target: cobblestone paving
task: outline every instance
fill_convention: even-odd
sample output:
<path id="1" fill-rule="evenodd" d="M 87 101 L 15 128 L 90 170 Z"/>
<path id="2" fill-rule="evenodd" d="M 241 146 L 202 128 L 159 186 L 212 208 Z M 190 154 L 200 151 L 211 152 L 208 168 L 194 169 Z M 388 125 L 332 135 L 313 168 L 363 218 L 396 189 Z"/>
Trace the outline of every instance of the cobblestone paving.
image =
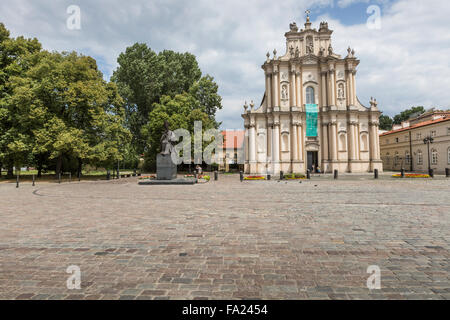
<path id="1" fill-rule="evenodd" d="M 0 184 L 0 299 L 450 299 L 450 180 L 404 180 L 384 179 L 376 181 L 367 177 L 341 180 L 321 179 L 300 182 L 252 181 L 240 183 L 238 176 L 220 176 L 220 181 L 192 186 L 138 186 L 135 178 L 112 181 L 30 185 Z M 65 271 L 72 264 L 81 268 L 81 290 L 68 290 L 65 283 L 70 275 Z M 369 290 L 366 285 L 369 265 L 378 265 L 381 269 L 381 290 Z"/>

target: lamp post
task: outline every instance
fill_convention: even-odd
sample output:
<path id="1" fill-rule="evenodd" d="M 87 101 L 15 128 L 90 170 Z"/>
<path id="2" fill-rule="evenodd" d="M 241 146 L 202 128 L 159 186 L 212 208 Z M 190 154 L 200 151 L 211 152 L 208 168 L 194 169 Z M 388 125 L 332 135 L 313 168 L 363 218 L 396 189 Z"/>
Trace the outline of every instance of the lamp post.
<path id="1" fill-rule="evenodd" d="M 430 143 L 431 145 L 434 141 L 434 140 L 430 135 L 423 140 L 425 145 L 427 145 L 428 157 L 428 171 L 431 176 L 431 167 L 430 150 Z"/>

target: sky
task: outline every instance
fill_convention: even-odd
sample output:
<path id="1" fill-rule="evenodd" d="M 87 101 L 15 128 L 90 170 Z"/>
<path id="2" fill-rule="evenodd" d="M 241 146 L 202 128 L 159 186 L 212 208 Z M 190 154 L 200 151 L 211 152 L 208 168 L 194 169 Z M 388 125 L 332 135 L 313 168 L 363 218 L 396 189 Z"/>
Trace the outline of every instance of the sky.
<path id="1" fill-rule="evenodd" d="M 167 49 L 182 52 L 191 52 L 196 56 L 203 73 L 213 76 L 218 84 L 224 107 L 217 114 L 217 119 L 222 122 L 222 129 L 239 129 L 243 127 L 242 112 L 244 102 L 254 100 L 256 105 L 260 103 L 264 93 L 264 73 L 261 67 L 265 60 L 266 53 L 276 49 L 281 56 L 286 50 L 284 33 L 289 30 L 289 24 L 294 21 L 302 28 L 305 21 L 305 11 L 309 9 L 313 26 L 318 29 L 320 21 L 327 21 L 330 29 L 334 30 L 332 41 L 334 52 L 345 56 L 348 45 L 355 49 L 357 58 L 361 60 L 357 75 L 357 94 L 361 102 L 367 106 L 371 96 L 377 98 L 379 109 L 385 114 L 392 116 L 409 107 L 420 105 L 445 109 L 450 108 L 450 25 L 448 21 L 450 6 L 445 0 L 286 0 L 282 1 L 264 0 L 128 0 L 1 0 L 0 5 L 0 19 L 11 32 L 11 36 L 37 37 L 46 50 L 74 51 L 94 57 L 107 81 L 116 68 L 118 55 L 136 42 L 145 43 L 157 52 Z M 66 22 L 73 14 L 67 10 L 72 4 L 80 7 L 80 29 L 69 29 Z M 380 22 L 374 28 L 374 21 Z M 379 12 L 379 20 L 374 20 Z"/>

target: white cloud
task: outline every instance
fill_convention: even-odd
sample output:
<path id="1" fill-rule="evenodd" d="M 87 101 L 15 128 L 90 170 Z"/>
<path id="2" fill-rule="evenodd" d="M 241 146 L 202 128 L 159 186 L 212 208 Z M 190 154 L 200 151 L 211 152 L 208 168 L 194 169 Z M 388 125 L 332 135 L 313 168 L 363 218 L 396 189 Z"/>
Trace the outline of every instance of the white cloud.
<path id="1" fill-rule="evenodd" d="M 300 26 L 304 20 L 304 11 L 308 8 L 333 8 L 333 0 L 306 1 L 286 0 L 282 2 L 254 0 L 244 1 L 193 0 L 189 1 L 173 0 L 136 0 L 129 4 L 116 0 L 89 0 L 40 1 L 12 0 L 0 2 L 0 18 L 15 36 L 20 35 L 38 38 L 47 50 L 74 50 L 96 57 L 101 67 L 109 76 L 116 67 L 117 55 L 135 42 L 144 42 L 157 51 L 167 49 L 192 52 L 197 56 L 203 72 L 212 75 L 218 83 L 224 100 L 224 108 L 218 115 L 219 120 L 224 122 L 224 127 L 239 128 L 243 125 L 240 116 L 244 100 L 254 100 L 258 106 L 264 92 L 264 75 L 260 66 L 264 62 L 266 52 L 277 48 L 279 54 L 284 53 L 285 47 L 284 33 L 288 30 L 289 23 L 296 20 Z M 445 0 L 423 1 L 417 0 L 411 1 L 401 0 L 389 5 L 385 0 L 372 1 L 367 4 L 383 3 L 381 30 L 369 30 L 365 24 L 353 25 L 324 16 L 312 17 L 315 28 L 321 20 L 328 20 L 330 29 L 334 29 L 333 44 L 335 51 L 344 55 L 348 45 L 355 48 L 357 57 L 361 60 L 357 77 L 357 91 L 361 101 L 365 104 L 371 96 L 377 97 L 381 109 L 390 115 L 412 105 L 439 106 L 449 107 L 450 99 L 450 68 L 447 60 L 450 55 L 450 26 L 447 21 L 450 11 Z M 66 29 L 66 8 L 72 4 L 80 5 L 82 15 L 82 28 L 79 32 Z M 350 11 L 353 3 L 366 0 L 339 0 L 336 5 Z"/>

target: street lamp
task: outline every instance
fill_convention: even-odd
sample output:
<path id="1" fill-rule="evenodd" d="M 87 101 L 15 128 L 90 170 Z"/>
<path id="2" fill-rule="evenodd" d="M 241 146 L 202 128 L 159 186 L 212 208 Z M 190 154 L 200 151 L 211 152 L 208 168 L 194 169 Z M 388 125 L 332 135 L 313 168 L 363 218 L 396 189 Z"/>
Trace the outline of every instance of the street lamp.
<path id="1" fill-rule="evenodd" d="M 431 145 L 434 141 L 434 140 L 431 136 L 427 136 L 423 141 L 427 146 L 428 154 L 428 171 L 431 176 L 431 167 L 430 150 L 430 143 Z"/>

